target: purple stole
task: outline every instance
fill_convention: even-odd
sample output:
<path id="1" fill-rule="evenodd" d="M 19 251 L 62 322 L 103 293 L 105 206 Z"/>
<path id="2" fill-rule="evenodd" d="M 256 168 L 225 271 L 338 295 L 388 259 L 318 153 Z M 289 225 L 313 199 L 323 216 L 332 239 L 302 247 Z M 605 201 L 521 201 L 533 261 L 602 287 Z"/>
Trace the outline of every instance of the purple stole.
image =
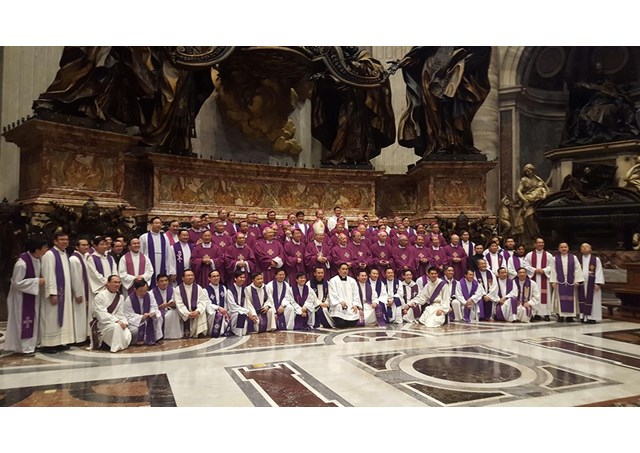
<path id="1" fill-rule="evenodd" d="M 498 260 L 498 268 L 501 267 L 504 260 L 504 256 L 499 253 L 497 254 Z M 487 253 L 485 256 L 485 260 L 487 261 L 487 264 L 491 264 L 492 263 L 491 258 L 491 253 Z M 490 269 L 492 269 L 491 265 L 487 267 Z M 497 273 L 497 268 L 495 270 Z"/>
<path id="2" fill-rule="evenodd" d="M 476 276 L 477 280 L 481 283 L 487 293 L 488 293 L 493 282 L 493 274 L 489 268 L 485 273 L 487 277 L 487 286 L 486 288 L 480 271 L 476 271 Z M 479 301 L 480 311 L 482 315 L 480 318 L 485 318 L 485 314 L 487 311 L 492 312 L 492 301 L 486 301 L 482 300 Z"/>
<path id="3" fill-rule="evenodd" d="M 25 339 L 32 338 L 34 334 L 34 328 L 36 312 L 36 297 L 35 295 L 23 293 L 22 296 L 23 301 L 22 306 L 22 317 L 21 324 L 22 328 L 21 333 L 21 339 Z M 20 259 L 24 261 L 26 265 L 25 279 L 29 278 L 30 279 L 36 278 L 33 262 L 28 252 L 25 252 L 20 255 Z M 59 299 L 57 303 L 61 303 Z"/>
<path id="4" fill-rule="evenodd" d="M 560 305 L 560 312 L 570 312 L 574 310 L 574 291 L 575 267 L 575 259 L 573 255 L 569 253 L 567 256 L 568 266 L 567 276 L 565 277 L 560 254 L 555 257 L 555 263 L 558 280 L 558 289 Z"/>
<path id="5" fill-rule="evenodd" d="M 140 275 L 144 275 L 146 264 L 146 256 L 139 252 L 139 261 L 138 272 L 135 271 L 132 258 L 131 252 L 129 252 L 124 255 L 125 263 L 127 274 L 135 276 Z"/>
<path id="6" fill-rule="evenodd" d="M 368 280 L 365 284 L 365 294 L 363 295 L 360 283 L 358 280 L 358 288 L 360 301 L 364 309 L 365 302 L 370 305 L 372 304 L 372 289 L 370 284 Z M 356 325 L 359 327 L 365 326 L 364 317 L 364 310 L 360 310 L 360 319 Z M 377 317 L 377 310 L 376 312 L 376 319 Z"/>
<path id="7" fill-rule="evenodd" d="M 197 309 L 198 299 L 198 287 L 195 281 L 192 287 L 191 301 L 187 301 L 186 290 L 183 283 L 178 286 L 184 305 L 190 310 L 188 311 L 193 311 Z M 190 336 L 191 325 L 190 324 L 191 319 L 187 319 L 186 321 L 183 321 L 184 325 L 184 334 L 186 338 Z"/>
<path id="8" fill-rule="evenodd" d="M 386 311 L 384 308 L 385 304 L 378 303 L 375 310 L 376 314 L 376 320 L 379 327 L 383 327 L 387 325 Z M 382 282 L 379 278 L 376 282 L 375 287 L 377 297 L 379 297 L 381 293 L 382 287 Z"/>
<path id="9" fill-rule="evenodd" d="M 546 274 L 542 274 L 541 277 L 540 291 L 541 297 L 541 304 L 547 304 L 548 302 L 547 286 L 548 278 Z M 535 269 L 539 268 L 543 269 L 547 267 L 547 254 L 543 251 L 540 268 L 537 263 L 537 250 L 532 251 L 531 264 Z"/>
<path id="10" fill-rule="evenodd" d="M 159 274 L 162 273 L 166 274 L 166 236 L 162 233 L 159 234 L 161 246 L 161 261 L 159 273 L 156 268 L 155 259 L 155 247 L 152 232 L 147 233 L 148 237 L 148 248 L 149 254 L 151 261 L 152 266 L 154 270 L 154 277 Z M 152 278 L 151 287 L 155 287 L 155 278 Z"/>
<path id="11" fill-rule="evenodd" d="M 464 302 L 466 305 L 466 302 L 471 296 L 473 294 L 477 291 L 479 284 L 478 280 L 473 280 L 471 290 L 470 292 L 468 288 L 466 278 L 465 281 L 460 281 L 461 291 L 463 296 L 465 300 Z M 470 309 L 465 306 L 463 312 L 463 316 L 466 322 L 470 322 Z M 478 316 L 484 318 L 484 308 L 482 303 L 479 303 L 478 305 L 480 313 Z"/>
<path id="12" fill-rule="evenodd" d="M 151 318 L 147 318 L 144 322 L 144 328 L 141 324 L 138 329 L 137 342 L 144 342 L 145 345 L 154 345 L 156 342 L 156 337 L 153 320 Z M 142 302 L 138 299 L 137 294 L 134 292 L 129 295 L 132 303 L 132 307 L 136 314 L 141 315 L 144 313 L 149 313 L 151 308 L 150 305 L 150 297 L 149 292 L 145 295 Z"/>
<path id="13" fill-rule="evenodd" d="M 578 292 L 578 298 L 579 302 L 580 312 L 588 316 L 592 314 L 594 295 L 595 288 L 596 270 L 596 257 L 591 254 L 589 262 L 589 270 L 588 278 L 586 284 L 586 296 L 584 291 L 581 287 Z"/>
<path id="14" fill-rule="evenodd" d="M 325 313 L 321 306 L 316 309 L 316 319 L 314 325 L 316 328 L 321 325 L 328 328 L 332 326 L 326 318 Z M 323 291 L 323 298 L 322 303 L 324 303 L 328 296 L 328 282 L 324 280 L 322 281 Z M 310 279 L 310 285 L 311 289 L 315 292 L 316 296 L 318 295 L 318 290 L 317 288 L 318 284 L 315 279 Z"/>
<path id="15" fill-rule="evenodd" d="M 521 267 L 522 267 L 521 261 L 521 257 L 520 257 L 514 253 L 511 257 L 513 263 L 514 269 L 516 272 L 517 274 L 517 270 Z"/>
<path id="16" fill-rule="evenodd" d="M 517 302 L 522 305 L 530 300 L 531 296 L 531 278 L 527 277 L 522 288 L 518 282 L 518 291 Z M 531 315 L 531 307 L 526 308 L 528 317 L 532 316 Z M 515 310 L 513 313 L 515 314 Z M 517 303 L 516 308 L 517 310 Z"/>
<path id="17" fill-rule="evenodd" d="M 516 315 L 517 309 L 517 304 L 518 306 L 517 298 L 511 298 L 510 302 L 512 309 L 512 314 Z M 506 286 L 506 290 L 507 294 L 511 292 L 513 288 L 513 280 L 507 278 Z M 496 318 L 502 321 L 506 321 L 503 314 L 502 310 L 496 308 Z M 498 295 L 500 298 L 504 297 L 499 281 L 497 284 L 498 288 Z"/>
<path id="18" fill-rule="evenodd" d="M 220 290 L 220 301 L 217 300 L 216 290 L 210 285 L 206 285 L 206 290 L 212 303 L 221 307 L 224 308 L 225 302 L 225 297 L 224 286 L 220 284 L 219 286 Z M 222 325 L 222 321 L 224 317 L 217 309 L 214 318 L 214 322 L 211 331 L 211 337 L 218 338 L 221 334 Z M 222 333 L 225 337 L 226 336 L 230 335 L 229 331 Z"/>
<path id="19" fill-rule="evenodd" d="M 411 298 L 412 298 L 418 295 L 419 289 L 418 285 L 417 284 L 411 287 L 410 286 L 411 294 Z M 419 318 L 421 314 L 421 306 L 413 306 L 412 309 L 414 313 L 414 317 Z M 407 288 L 409 288 L 405 285 L 404 284 L 403 293 L 405 304 L 407 304 L 409 300 L 407 293 Z"/>
<path id="20" fill-rule="evenodd" d="M 261 312 L 262 306 L 259 300 L 257 289 L 251 285 L 252 304 L 257 315 L 259 319 L 257 329 L 257 333 L 265 332 L 267 327 L 267 319 L 266 314 Z M 268 299 L 268 297 L 266 289 L 263 284 L 263 299 L 262 303 L 265 303 Z"/>
<path id="21" fill-rule="evenodd" d="M 102 276 L 106 278 L 110 276 L 109 275 L 105 275 L 105 271 L 103 266 L 99 255 L 91 255 L 91 258 L 92 257 L 97 270 Z M 107 254 L 107 259 L 109 263 L 111 269 L 113 268 L 113 264 L 114 264 L 112 256 L 108 255 Z"/>
<path id="22" fill-rule="evenodd" d="M 473 248 L 473 246 L 471 241 L 468 242 L 468 243 L 468 250 L 464 250 L 467 252 L 467 257 L 469 258 L 476 254 Z M 463 248 L 465 247 L 461 245 Z"/>
<path id="23" fill-rule="evenodd" d="M 504 259 L 504 261 L 508 262 L 509 259 L 513 256 L 515 256 L 515 252 L 514 252 L 510 254 L 510 252 L 508 250 L 504 249 L 502 255 Z"/>
<path id="24" fill-rule="evenodd" d="M 458 282 L 454 277 L 451 281 L 451 286 L 450 295 L 452 301 L 456 293 L 456 286 Z M 450 321 L 454 321 L 455 317 L 455 315 L 453 311 L 452 310 L 449 314 L 449 319 Z M 444 281 L 446 282 L 446 278 Z"/>
<path id="25" fill-rule="evenodd" d="M 278 314 L 277 311 L 281 305 L 286 295 L 286 287 L 287 283 L 283 281 L 283 289 L 282 294 L 278 294 L 278 282 L 275 280 L 273 280 L 273 294 L 274 302 L 276 313 L 276 330 L 287 330 L 286 321 L 283 313 Z"/>
<path id="26" fill-rule="evenodd" d="M 178 284 L 182 284 L 182 276 L 184 272 L 185 268 L 184 257 L 181 245 L 179 241 L 172 245 L 176 258 L 176 279 Z M 193 253 L 194 246 L 191 244 L 187 244 L 190 248 L 192 253 Z"/>
<path id="27" fill-rule="evenodd" d="M 301 294 L 297 283 L 292 288 L 293 297 L 295 302 L 301 307 L 303 307 L 306 300 L 307 300 L 309 293 L 309 287 L 305 285 Z M 304 323 L 310 318 L 305 318 L 300 315 L 296 314 L 295 319 L 294 330 L 303 330 L 307 328 L 308 324 Z"/>
<path id="28" fill-rule="evenodd" d="M 64 270 L 60 253 L 58 249 L 53 248 L 52 252 L 54 256 L 55 260 L 55 273 L 57 292 L 58 323 L 61 328 L 63 324 L 65 298 L 65 285 Z"/>
<path id="29" fill-rule="evenodd" d="M 84 293 L 85 301 L 88 301 L 89 297 L 89 286 L 86 267 L 85 261 L 83 257 L 79 252 L 75 251 L 72 256 L 76 256 L 81 264 L 82 269 L 82 273 Z"/>
<path id="30" fill-rule="evenodd" d="M 239 306 L 244 307 L 245 305 L 245 300 L 246 296 L 243 287 L 241 290 L 241 294 L 239 298 L 235 285 L 236 284 L 230 284 L 229 290 L 233 295 L 236 302 Z M 247 320 L 247 315 L 239 313 L 237 318 L 237 322 L 236 324 L 238 328 L 244 328 L 245 324 Z"/>
<path id="31" fill-rule="evenodd" d="M 156 300 L 156 302 L 160 301 L 159 305 L 168 301 L 172 299 L 174 288 L 170 285 L 166 288 L 167 300 L 163 300 L 161 293 L 159 288 L 155 287 L 152 291 Z M 161 314 L 164 319 L 166 313 L 166 309 L 164 308 L 159 308 Z M 164 323 L 163 325 L 163 330 L 164 328 Z"/>
<path id="32" fill-rule="evenodd" d="M 399 284 L 399 280 L 394 278 L 393 285 L 393 293 L 391 296 L 393 297 L 397 292 Z M 386 310 L 387 312 L 387 319 L 391 319 L 393 316 L 393 311 L 392 307 L 387 306 Z M 395 297 L 394 298 L 394 305 L 397 307 L 401 306 L 402 304 L 399 298 Z M 387 281 L 385 278 L 385 286 Z"/>
<path id="33" fill-rule="evenodd" d="M 447 283 L 443 280 L 442 279 L 432 294 L 429 299 L 429 305 L 433 304 L 435 299 L 436 299 L 446 284 Z"/>

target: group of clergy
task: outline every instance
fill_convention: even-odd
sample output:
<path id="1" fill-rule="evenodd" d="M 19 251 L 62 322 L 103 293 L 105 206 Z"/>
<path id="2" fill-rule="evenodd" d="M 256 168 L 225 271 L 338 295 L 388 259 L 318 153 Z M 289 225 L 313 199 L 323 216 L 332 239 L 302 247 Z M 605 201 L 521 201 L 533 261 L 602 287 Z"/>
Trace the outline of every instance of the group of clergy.
<path id="1" fill-rule="evenodd" d="M 32 239 L 14 267 L 8 303 L 9 314 L 5 350 L 32 355 L 38 346 L 46 353 L 54 353 L 74 345 L 117 352 L 133 344 L 153 345 L 162 339 L 229 336 L 268 331 L 417 323 L 433 328 L 452 321 L 469 322 L 486 321 L 525 322 L 550 319 L 549 314 L 556 314 L 558 321 L 572 322 L 578 314 L 583 322 L 593 323 L 601 318 L 602 265 L 587 243 L 582 245 L 580 259 L 569 252 L 567 243 L 560 244 L 556 257 L 545 251 L 542 237 L 530 253 L 507 237 L 502 249 L 497 239 L 486 249 L 469 241 L 469 233 L 452 234 L 447 243 L 434 222 L 430 231 L 420 224 L 414 231 L 407 219 L 397 219 L 391 229 L 382 220 L 375 229 L 367 224 L 366 218 L 350 231 L 338 207 L 326 221 L 321 210 L 312 224 L 305 223 L 302 211 L 285 222 L 276 222 L 276 211 L 269 210 L 266 222 L 259 226 L 255 212 L 238 224 L 222 209 L 217 220 L 207 227 L 208 216 L 193 216 L 190 229 L 181 229 L 179 221 L 171 221 L 166 232 L 159 217 L 151 219 L 149 232 L 129 240 L 127 251 L 122 250 L 123 237 L 113 241 L 104 237 L 76 240 L 69 255 L 69 236 L 62 232 L 55 233 L 52 249 L 40 239 Z"/>

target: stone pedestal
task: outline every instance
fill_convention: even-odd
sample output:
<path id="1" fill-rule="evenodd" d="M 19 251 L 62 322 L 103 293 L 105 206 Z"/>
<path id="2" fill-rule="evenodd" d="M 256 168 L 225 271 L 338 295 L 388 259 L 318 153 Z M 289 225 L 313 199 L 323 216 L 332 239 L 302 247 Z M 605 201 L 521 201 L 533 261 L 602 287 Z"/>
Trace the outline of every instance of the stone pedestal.
<path id="1" fill-rule="evenodd" d="M 6 140 L 20 146 L 20 184 L 18 201 L 24 205 L 27 213 L 51 211 L 50 201 L 54 201 L 72 207 L 81 207 L 91 196 L 103 208 L 109 208 L 128 203 L 124 196 L 125 166 L 125 153 L 138 141 L 137 137 L 101 130 L 86 128 L 36 119 L 32 119 L 4 133 Z"/>
<path id="2" fill-rule="evenodd" d="M 635 157 L 640 155 L 640 140 L 628 140 L 624 141 L 579 146 L 555 149 L 545 152 L 544 156 L 552 162 L 552 189 L 555 193 L 560 190 L 562 183 L 567 176 L 572 174 L 575 163 L 603 164 L 617 167 L 615 178 L 615 184 L 619 186 L 625 186 L 622 180 L 626 173 L 635 163 L 634 161 Z"/>
<path id="3" fill-rule="evenodd" d="M 384 173 L 371 171 L 311 169 L 288 167 L 276 167 L 265 165 L 197 159 L 161 154 L 148 153 L 140 157 L 138 162 L 128 161 L 126 197 L 130 200 L 143 197 L 139 192 L 146 184 L 150 184 L 150 205 L 148 210 L 149 216 L 171 217 L 186 221 L 191 214 L 214 213 L 220 207 L 240 213 L 240 219 L 247 213 L 257 212 L 260 218 L 266 217 L 266 210 L 272 208 L 276 210 L 278 219 L 284 219 L 290 213 L 303 210 L 310 221 L 316 209 L 323 209 L 329 214 L 336 205 L 340 205 L 351 223 L 360 215 L 366 213 L 372 215 L 375 211 L 375 192 L 376 180 Z M 135 165 L 138 169 L 136 175 L 129 172 Z M 145 181 L 145 174 L 149 174 L 150 182 Z"/>
<path id="4" fill-rule="evenodd" d="M 474 161 L 431 161 L 419 163 L 407 173 L 406 178 L 415 181 L 416 189 L 415 197 L 416 203 L 416 211 L 415 218 L 416 222 L 423 222 L 437 217 L 454 218 L 462 211 L 470 218 L 491 215 L 487 210 L 487 186 L 486 181 L 487 173 L 496 166 L 498 162 Z"/>

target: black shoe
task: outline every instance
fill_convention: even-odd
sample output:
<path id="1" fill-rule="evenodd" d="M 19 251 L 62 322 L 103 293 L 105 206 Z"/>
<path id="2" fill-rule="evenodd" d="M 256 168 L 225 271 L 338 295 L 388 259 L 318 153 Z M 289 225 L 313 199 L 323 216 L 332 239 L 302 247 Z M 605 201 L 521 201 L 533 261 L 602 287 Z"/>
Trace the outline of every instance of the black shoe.
<path id="1" fill-rule="evenodd" d="M 565 322 L 565 318 L 563 317 L 558 317 L 558 322 Z"/>
<path id="2" fill-rule="evenodd" d="M 543 318 L 539 315 L 534 315 L 532 319 L 530 320 L 533 321 L 541 321 L 542 319 Z"/>
<path id="3" fill-rule="evenodd" d="M 549 315 L 545 315 L 544 317 L 544 321 L 548 321 L 546 322 L 550 321 L 550 319 Z"/>
<path id="4" fill-rule="evenodd" d="M 590 319 L 585 322 L 588 324 L 596 324 L 596 320 L 595 320 Z"/>
<path id="5" fill-rule="evenodd" d="M 571 323 L 575 322 L 575 321 L 574 317 L 567 317 L 566 320 L 567 323 Z"/>
<path id="6" fill-rule="evenodd" d="M 69 350 L 71 346 L 66 344 L 64 345 L 60 345 L 56 347 L 58 351 L 62 351 Z"/>
<path id="7" fill-rule="evenodd" d="M 41 352 L 45 354 L 56 354 L 58 353 L 58 349 L 55 347 L 43 347 Z"/>

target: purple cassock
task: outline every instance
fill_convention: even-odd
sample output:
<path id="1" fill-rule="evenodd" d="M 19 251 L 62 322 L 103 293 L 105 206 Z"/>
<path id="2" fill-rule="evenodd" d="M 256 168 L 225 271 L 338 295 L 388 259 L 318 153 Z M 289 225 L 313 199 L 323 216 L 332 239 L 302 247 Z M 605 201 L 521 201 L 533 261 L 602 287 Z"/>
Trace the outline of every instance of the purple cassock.
<path id="1" fill-rule="evenodd" d="M 224 254 L 224 261 L 225 275 L 223 276 L 223 281 L 232 284 L 233 280 L 233 275 L 236 269 L 241 269 L 236 267 L 236 263 L 239 261 L 244 261 L 248 263 L 249 268 L 244 270 L 248 280 L 249 278 L 249 274 L 256 270 L 256 262 L 254 252 L 247 244 L 242 247 L 238 247 L 235 243 L 225 249 Z"/>
<path id="2" fill-rule="evenodd" d="M 440 240 L 440 247 L 444 247 L 447 243 L 441 232 L 436 235 L 430 232 L 425 235 L 425 246 L 430 247 L 431 245 L 431 238 L 435 236 L 437 236 Z"/>
<path id="3" fill-rule="evenodd" d="M 296 274 L 301 272 L 306 274 L 305 257 L 306 244 L 302 241 L 296 244 L 294 241 L 289 241 L 284 245 L 285 263 L 285 270 L 287 274 L 289 283 L 292 287 L 297 284 L 296 281 Z"/>
<path id="4" fill-rule="evenodd" d="M 439 276 L 441 277 L 443 276 L 444 268 L 448 263 L 447 256 L 444 247 L 439 247 L 437 251 L 431 247 L 427 249 L 428 253 L 428 257 L 430 265 L 436 267 L 438 270 Z"/>
<path id="5" fill-rule="evenodd" d="M 373 263 L 373 267 L 377 268 L 382 276 L 384 273 L 387 268 L 394 268 L 393 263 L 393 250 L 391 246 L 388 242 L 383 245 L 381 245 L 379 241 L 376 241 L 371 244 L 370 248 L 372 255 Z M 386 260 L 386 264 L 384 263 Z"/>
<path id="6" fill-rule="evenodd" d="M 444 248 L 447 258 L 448 264 L 452 266 L 454 270 L 454 279 L 459 280 L 463 278 L 466 272 L 467 266 L 467 255 L 463 248 L 459 243 L 456 247 L 451 244 Z M 455 258 L 461 258 L 461 261 L 456 263 L 452 260 Z"/>
<path id="7" fill-rule="evenodd" d="M 204 229 L 194 230 L 193 228 L 189 228 L 188 230 L 189 236 L 189 243 L 194 244 L 195 244 L 201 239 L 202 235 L 205 230 Z"/>
<path id="8" fill-rule="evenodd" d="M 367 240 L 363 240 L 358 244 L 351 242 L 350 244 L 353 254 L 352 259 L 351 276 L 355 278 L 357 277 L 357 273 L 362 269 L 361 264 L 362 263 L 365 265 L 364 269 L 368 272 L 373 262 L 373 258 L 371 252 L 367 243 L 365 241 Z"/>
<path id="9" fill-rule="evenodd" d="M 248 226 L 247 238 L 252 237 L 254 241 L 256 241 L 262 237 L 262 233 L 259 226 L 256 224 L 252 225 Z"/>
<path id="10" fill-rule="evenodd" d="M 211 241 L 219 247 L 224 251 L 227 247 L 233 244 L 232 240 L 230 235 L 225 231 L 225 232 L 220 234 L 216 232 L 212 233 L 212 237 Z"/>
<path id="11" fill-rule="evenodd" d="M 336 245 L 331 250 L 331 259 L 330 278 L 338 275 L 338 267 L 344 263 L 351 264 L 353 256 L 353 251 L 349 245 L 344 246 Z"/>
<path id="12" fill-rule="evenodd" d="M 212 243 L 210 243 L 210 247 L 208 247 L 204 244 L 197 245 L 192 252 L 191 261 L 191 268 L 195 275 L 196 283 L 203 287 L 207 286 L 209 283 L 209 279 L 208 275 L 211 270 L 217 270 L 224 274 L 224 256 L 222 251 L 219 247 Z M 213 261 L 209 264 L 204 264 L 203 259 L 207 256 Z"/>
<path id="13" fill-rule="evenodd" d="M 393 253 L 394 271 L 397 276 L 401 276 L 404 270 L 411 270 L 413 275 L 414 280 L 418 278 L 417 272 L 415 266 L 415 250 L 412 246 L 402 247 L 398 246 L 393 249 Z"/>
<path id="14" fill-rule="evenodd" d="M 329 272 L 329 267 L 327 267 L 326 263 L 320 263 L 317 258 L 321 255 L 327 258 L 330 265 L 331 259 L 331 248 L 325 243 L 319 245 L 313 240 L 307 244 L 305 252 L 305 264 L 307 271 L 307 278 L 312 279 L 316 267 L 319 266 L 325 268 L 325 279 Z"/>
<path id="15" fill-rule="evenodd" d="M 415 270 L 416 268 L 417 275 L 414 275 L 414 280 L 417 280 L 417 278 L 426 275 L 429 266 L 428 255 L 429 248 L 423 246 L 419 247 L 414 245 Z M 423 260 L 428 260 L 424 263 Z"/>
<path id="16" fill-rule="evenodd" d="M 249 230 L 245 235 L 246 239 L 245 244 L 251 248 L 253 250 L 254 247 L 257 241 L 257 240 L 256 236 L 252 236 Z M 231 244 L 235 244 L 236 240 L 235 235 L 231 238 Z"/>
<path id="17" fill-rule="evenodd" d="M 282 244 L 275 240 L 268 242 L 265 240 L 259 240 L 256 244 L 254 248 L 257 270 L 263 274 L 265 284 L 273 280 L 275 276 L 276 267 L 272 267 L 272 260 L 278 261 L 283 264 L 285 260 L 284 251 Z"/>

